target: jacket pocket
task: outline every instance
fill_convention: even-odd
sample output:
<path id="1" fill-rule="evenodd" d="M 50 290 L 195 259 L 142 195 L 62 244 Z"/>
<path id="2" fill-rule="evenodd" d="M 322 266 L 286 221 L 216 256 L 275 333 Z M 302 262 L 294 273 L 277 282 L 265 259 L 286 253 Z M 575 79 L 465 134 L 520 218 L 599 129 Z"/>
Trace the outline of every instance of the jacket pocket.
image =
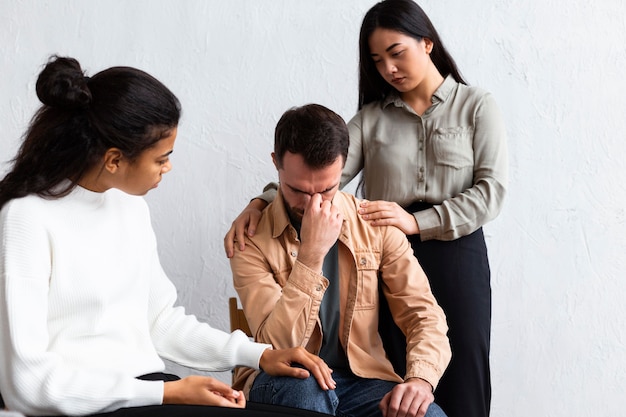
<path id="1" fill-rule="evenodd" d="M 434 153 L 437 164 L 448 166 L 459 169 L 465 167 L 473 165 L 473 135 L 474 131 L 473 127 L 453 127 L 451 128 L 440 128 L 435 130 L 432 137 Z"/>
<path id="2" fill-rule="evenodd" d="M 355 253 L 356 257 L 357 281 L 357 299 L 355 305 L 356 309 L 362 310 L 367 309 L 375 309 L 378 303 L 378 273 L 380 262 L 380 253 L 374 252 L 359 251 Z"/>

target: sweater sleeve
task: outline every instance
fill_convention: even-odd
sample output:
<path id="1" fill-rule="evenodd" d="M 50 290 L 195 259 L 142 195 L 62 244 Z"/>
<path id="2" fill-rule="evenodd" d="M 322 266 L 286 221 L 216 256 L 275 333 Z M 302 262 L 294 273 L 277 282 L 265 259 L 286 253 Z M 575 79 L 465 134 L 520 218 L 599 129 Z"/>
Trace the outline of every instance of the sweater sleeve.
<path id="1" fill-rule="evenodd" d="M 155 250 L 153 263 L 154 268 L 149 301 L 149 317 L 150 331 L 156 348 L 159 355 L 181 365 L 197 369 L 213 371 L 224 371 L 229 370 L 236 366 L 246 366 L 258 369 L 261 355 L 271 345 L 252 342 L 244 333 L 238 330 L 230 334 L 198 321 L 195 316 L 186 314 L 183 306 L 174 306 L 177 297 L 175 288 L 162 269 Z"/>
<path id="2" fill-rule="evenodd" d="M 185 313 L 184 307 L 175 305 L 177 298 L 177 292 L 173 284 L 166 275 L 159 260 L 156 239 L 149 219 L 150 215 L 146 205 L 145 232 L 149 235 L 146 240 L 152 243 L 148 254 L 150 271 L 149 275 L 148 323 L 152 340 L 159 356 L 184 366 L 207 371 L 228 371 L 239 365 L 258 369 L 261 355 L 271 345 L 252 342 L 244 333 L 238 330 L 231 334 L 212 327 L 208 324 L 198 321 L 196 317 Z"/>
<path id="3" fill-rule="evenodd" d="M 163 382 L 142 381 L 111 371 L 82 369 L 49 350 L 48 317 L 48 301 L 49 281 L 53 265 L 52 258 L 54 249 L 50 237 L 40 220 L 46 215 L 37 207 L 33 208 L 16 200 L 6 204 L 0 213 L 0 362 L 0 389 L 8 408 L 29 415 L 80 415 L 111 411 L 121 407 L 127 407 L 160 404 L 163 396 Z"/>

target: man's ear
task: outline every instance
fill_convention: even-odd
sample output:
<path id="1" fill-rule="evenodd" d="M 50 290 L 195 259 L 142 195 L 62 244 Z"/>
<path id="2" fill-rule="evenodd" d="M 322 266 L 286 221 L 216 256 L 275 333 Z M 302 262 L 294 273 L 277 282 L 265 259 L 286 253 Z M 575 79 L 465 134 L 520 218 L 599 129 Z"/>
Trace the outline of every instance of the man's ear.
<path id="1" fill-rule="evenodd" d="M 275 152 L 272 152 L 271 155 L 273 163 L 276 169 L 279 170 L 279 165 L 277 161 Z"/>
<path id="2" fill-rule="evenodd" d="M 113 175 L 119 168 L 124 159 L 124 155 L 119 149 L 115 148 L 109 148 L 105 153 L 104 158 L 103 156 L 104 162 L 104 169 Z"/>

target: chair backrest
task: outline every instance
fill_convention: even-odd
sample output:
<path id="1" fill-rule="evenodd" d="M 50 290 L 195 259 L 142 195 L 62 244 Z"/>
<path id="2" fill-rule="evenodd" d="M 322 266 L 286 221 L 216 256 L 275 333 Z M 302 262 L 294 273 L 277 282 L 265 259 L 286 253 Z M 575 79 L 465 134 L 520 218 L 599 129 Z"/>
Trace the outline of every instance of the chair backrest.
<path id="1" fill-rule="evenodd" d="M 230 328 L 232 332 L 238 329 L 243 331 L 248 337 L 253 337 L 253 336 L 244 313 L 242 309 L 238 308 L 238 302 L 236 297 L 229 297 L 229 304 Z M 234 383 L 236 378 L 235 377 L 238 367 L 232 370 L 232 382 Z"/>
<path id="2" fill-rule="evenodd" d="M 236 297 L 230 297 L 229 302 L 230 324 L 231 332 L 238 329 L 242 330 L 248 337 L 253 337 L 253 336 L 244 313 L 242 309 L 238 308 L 238 302 Z"/>

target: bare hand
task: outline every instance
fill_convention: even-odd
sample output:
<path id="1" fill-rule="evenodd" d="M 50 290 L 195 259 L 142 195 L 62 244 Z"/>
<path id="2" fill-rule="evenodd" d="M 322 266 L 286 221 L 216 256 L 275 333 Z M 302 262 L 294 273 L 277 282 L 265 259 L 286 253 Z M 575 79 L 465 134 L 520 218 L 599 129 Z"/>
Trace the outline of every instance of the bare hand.
<path id="1" fill-rule="evenodd" d="M 267 374 L 275 376 L 286 376 L 304 379 L 309 377 L 311 372 L 319 385 L 324 390 L 335 389 L 336 385 L 331 375 L 332 371 L 320 357 L 307 351 L 302 347 L 296 347 L 287 349 L 278 349 L 274 350 L 270 349 L 265 350 L 262 355 L 260 361 L 260 366 Z M 291 366 L 295 363 L 302 365 L 305 369 Z"/>
<path id="2" fill-rule="evenodd" d="M 244 237 L 247 231 L 247 233 L 250 237 L 254 235 L 260 219 L 262 210 L 269 204 L 261 199 L 257 199 L 252 200 L 248 205 L 233 222 L 229 230 L 224 238 L 224 247 L 227 257 L 230 258 L 234 255 L 234 250 L 235 242 L 237 242 L 239 250 L 243 251 L 245 248 L 245 241 Z"/>
<path id="3" fill-rule="evenodd" d="M 406 211 L 396 203 L 380 200 L 376 201 L 364 201 L 360 203 L 359 213 L 363 219 L 369 221 L 372 226 L 383 226 L 392 225 L 397 227 L 403 231 L 406 235 L 414 235 L 420 233 L 419 227 L 414 216 Z"/>
<path id="4" fill-rule="evenodd" d="M 302 220 L 300 235 L 301 243 L 298 256 L 298 260 L 310 268 L 317 271 L 321 271 L 324 257 L 337 240 L 343 223 L 343 216 L 336 207 L 332 205 L 332 201 L 327 200 L 323 200 L 321 194 L 314 194 L 305 208 Z"/>
<path id="5" fill-rule="evenodd" d="M 246 402 L 243 392 L 234 390 L 228 385 L 220 381 L 210 377 L 196 376 L 190 376 L 177 381 L 165 382 L 164 389 L 163 404 L 177 404 L 200 405 L 240 408 L 245 408 Z"/>
<path id="6" fill-rule="evenodd" d="M 383 397 L 379 406 L 384 417 L 423 417 L 426 413 L 430 404 L 435 400 L 432 391 L 432 386 L 426 381 L 419 378 L 412 378 L 402 383 L 397 385 Z"/>

